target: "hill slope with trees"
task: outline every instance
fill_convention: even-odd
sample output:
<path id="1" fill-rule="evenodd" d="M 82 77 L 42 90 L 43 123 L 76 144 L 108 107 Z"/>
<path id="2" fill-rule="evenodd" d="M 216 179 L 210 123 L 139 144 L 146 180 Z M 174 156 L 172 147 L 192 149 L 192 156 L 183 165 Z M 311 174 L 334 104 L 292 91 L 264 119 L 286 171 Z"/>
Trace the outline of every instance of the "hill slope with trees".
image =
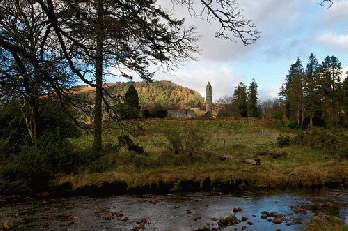
<path id="1" fill-rule="evenodd" d="M 128 89 L 130 85 L 134 85 L 134 86 L 138 93 L 140 107 L 143 109 L 148 109 L 153 107 L 156 105 L 161 105 L 169 109 L 174 109 L 189 108 L 200 107 L 204 106 L 205 99 L 201 96 L 199 92 L 192 90 L 187 87 L 182 86 L 168 81 L 155 81 L 150 83 L 143 81 L 141 82 L 128 82 L 110 83 L 105 85 L 105 88 L 110 95 L 115 96 L 119 95 L 124 96 Z M 80 87 L 75 90 L 79 94 L 87 94 L 91 98 L 95 98 L 95 93 L 94 88 L 90 87 Z"/>

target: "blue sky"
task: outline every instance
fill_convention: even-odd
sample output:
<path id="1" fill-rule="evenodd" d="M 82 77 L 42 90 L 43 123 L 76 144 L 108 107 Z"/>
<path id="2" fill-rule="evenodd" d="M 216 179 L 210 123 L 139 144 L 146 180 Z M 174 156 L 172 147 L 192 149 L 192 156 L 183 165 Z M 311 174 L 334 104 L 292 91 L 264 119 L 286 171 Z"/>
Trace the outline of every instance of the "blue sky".
<path id="1" fill-rule="evenodd" d="M 202 37 L 199 42 L 201 53 L 197 61 L 190 61 L 185 63 L 178 69 L 169 73 L 159 71 L 154 75 L 154 80 L 168 80 L 198 91 L 205 97 L 205 86 L 209 80 L 213 88 L 213 102 L 226 95 L 231 97 L 235 87 L 241 82 L 249 85 L 253 77 L 258 85 L 258 96 L 261 101 L 277 97 L 279 89 L 284 82 L 290 66 L 299 57 L 305 67 L 310 54 L 314 52 L 320 64 L 328 54 L 338 57 L 345 71 L 348 71 L 348 0 L 337 0 L 329 9 L 327 4 L 323 6 L 319 5 L 320 0 L 265 0 L 261 1 L 251 0 L 237 0 L 245 18 L 253 20 L 257 28 L 261 33 L 261 37 L 255 44 L 245 47 L 241 41 L 233 42 L 215 38 L 213 33 L 219 29 L 217 24 L 213 22 L 209 24 L 203 20 L 190 18 L 185 10 L 177 6 L 173 8 L 169 0 L 159 0 L 161 5 L 171 11 L 179 17 L 185 17 L 187 25 L 193 25 L 197 27 L 197 31 Z"/>

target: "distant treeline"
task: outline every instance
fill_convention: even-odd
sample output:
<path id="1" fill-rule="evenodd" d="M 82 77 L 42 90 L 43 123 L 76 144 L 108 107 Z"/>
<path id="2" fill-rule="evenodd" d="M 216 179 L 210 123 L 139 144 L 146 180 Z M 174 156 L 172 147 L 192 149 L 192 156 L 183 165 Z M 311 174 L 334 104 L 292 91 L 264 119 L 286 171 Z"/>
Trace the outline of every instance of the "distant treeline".
<path id="1" fill-rule="evenodd" d="M 257 97 L 257 86 L 255 80 L 248 87 L 241 82 L 236 88 L 232 97 L 226 96 L 217 101 L 216 108 L 218 117 L 257 117 L 269 120 L 278 120 L 287 121 L 288 125 L 293 128 L 304 128 L 308 126 L 319 126 L 328 125 L 337 126 L 348 125 L 348 79 L 343 77 L 342 66 L 337 57 L 328 55 L 320 65 L 315 56 L 311 54 L 305 69 L 302 64 L 302 61 L 298 58 L 295 63 L 291 65 L 285 82 L 280 90 L 278 99 L 268 100 L 256 105 Z"/>
<path id="2" fill-rule="evenodd" d="M 204 102 L 206 101 L 201 96 L 199 92 L 192 90 L 187 87 L 184 87 L 176 84 L 169 81 L 155 81 L 150 83 L 143 81 L 141 82 L 135 82 L 117 83 L 109 84 L 105 88 L 108 93 L 114 96 L 118 95 L 120 96 L 124 96 L 128 89 L 130 85 L 134 85 L 139 97 L 139 103 L 142 110 L 155 108 L 156 105 L 160 105 L 168 109 L 173 109 L 190 108 L 201 107 L 205 105 Z M 89 94 L 93 99 L 95 92 L 91 90 L 84 93 Z"/>

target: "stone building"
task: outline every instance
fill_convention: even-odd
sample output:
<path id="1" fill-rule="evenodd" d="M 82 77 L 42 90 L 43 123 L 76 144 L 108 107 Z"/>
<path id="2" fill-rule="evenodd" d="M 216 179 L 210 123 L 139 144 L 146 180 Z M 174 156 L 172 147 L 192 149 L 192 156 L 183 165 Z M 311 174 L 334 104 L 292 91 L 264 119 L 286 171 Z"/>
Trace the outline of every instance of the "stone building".
<path id="1" fill-rule="evenodd" d="M 212 114 L 212 85 L 211 87 L 209 80 L 208 83 L 206 87 L 206 112 L 210 114 L 211 116 Z"/>
<path id="2" fill-rule="evenodd" d="M 192 118 L 196 117 L 196 115 L 194 111 L 189 109 L 182 109 L 178 110 L 168 110 L 168 116 L 166 117 L 171 118 Z"/>

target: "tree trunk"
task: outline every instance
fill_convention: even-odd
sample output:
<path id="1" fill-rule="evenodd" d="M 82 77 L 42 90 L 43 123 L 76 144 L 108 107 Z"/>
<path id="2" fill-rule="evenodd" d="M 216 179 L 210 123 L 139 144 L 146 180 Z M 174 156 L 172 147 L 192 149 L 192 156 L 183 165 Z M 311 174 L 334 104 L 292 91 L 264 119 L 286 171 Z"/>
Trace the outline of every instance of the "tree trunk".
<path id="1" fill-rule="evenodd" d="M 94 138 L 93 147 L 96 154 L 99 154 L 102 150 L 102 102 L 103 94 L 102 90 L 103 84 L 103 36 L 104 32 L 103 25 L 103 0 L 97 0 L 97 5 L 98 3 L 97 9 L 98 19 L 97 17 L 98 25 L 96 39 L 97 46 L 96 55 L 96 84 L 95 109 L 94 122 Z"/>

